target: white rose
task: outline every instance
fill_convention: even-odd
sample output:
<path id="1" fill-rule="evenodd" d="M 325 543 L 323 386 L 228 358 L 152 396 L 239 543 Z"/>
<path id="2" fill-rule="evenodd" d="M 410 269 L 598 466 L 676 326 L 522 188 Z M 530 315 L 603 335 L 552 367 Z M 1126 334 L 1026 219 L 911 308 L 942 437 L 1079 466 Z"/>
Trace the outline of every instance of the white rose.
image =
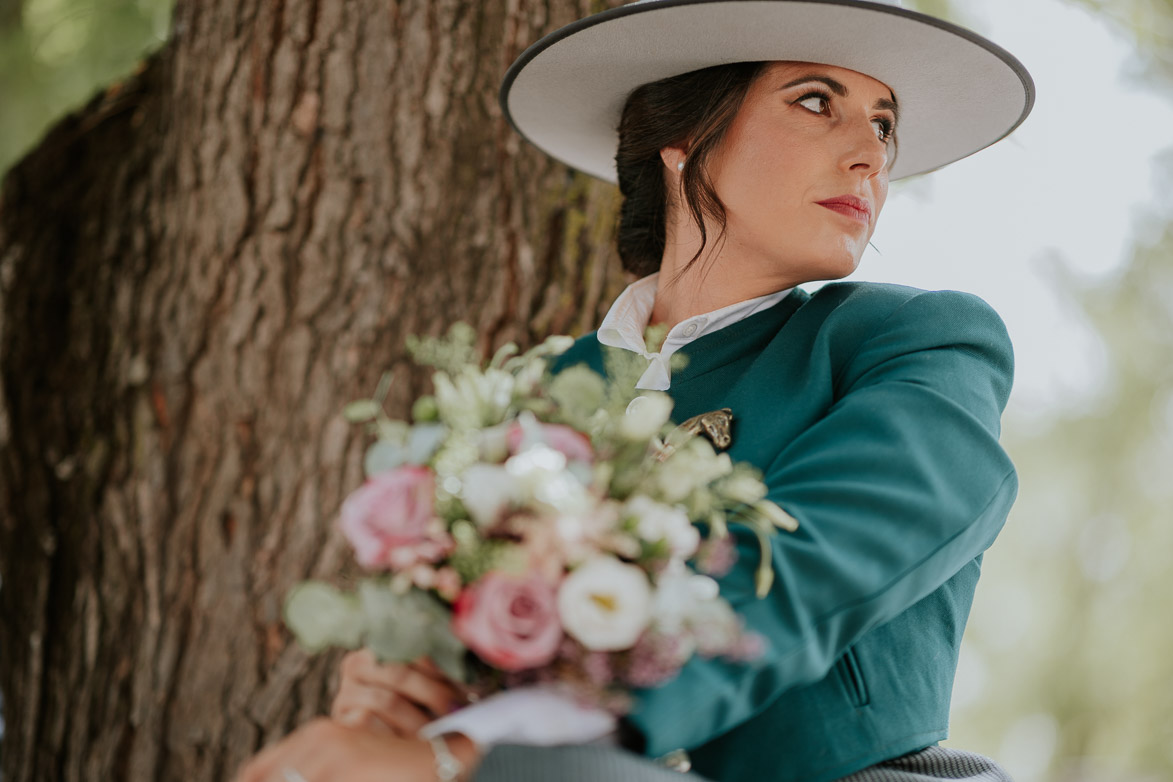
<path id="1" fill-rule="evenodd" d="M 560 452 L 539 443 L 529 447 L 508 459 L 503 467 L 513 479 L 523 495 L 558 512 L 571 514 L 584 512 L 592 506 L 592 498 L 583 483 L 568 470 L 566 457 Z"/>
<path id="2" fill-rule="evenodd" d="M 518 501 L 520 492 L 516 479 L 503 467 L 481 464 L 473 464 L 460 475 L 461 487 L 460 498 L 470 517 L 479 526 L 489 526 L 499 520 L 501 514 L 509 505 Z"/>
<path id="3" fill-rule="evenodd" d="M 631 648 L 650 622 L 652 596 L 648 579 L 641 569 L 609 557 L 598 557 L 573 570 L 564 580 L 558 592 L 558 608 L 563 626 L 568 633 L 589 649 L 599 651 L 615 651 Z"/>
<path id="4" fill-rule="evenodd" d="M 663 541 L 667 544 L 674 558 L 687 559 L 695 554 L 700 542 L 699 531 L 693 526 L 684 510 L 677 506 L 668 506 L 654 501 L 644 495 L 637 495 L 626 502 L 626 514 L 637 519 L 637 534 L 643 539 L 651 543 Z"/>

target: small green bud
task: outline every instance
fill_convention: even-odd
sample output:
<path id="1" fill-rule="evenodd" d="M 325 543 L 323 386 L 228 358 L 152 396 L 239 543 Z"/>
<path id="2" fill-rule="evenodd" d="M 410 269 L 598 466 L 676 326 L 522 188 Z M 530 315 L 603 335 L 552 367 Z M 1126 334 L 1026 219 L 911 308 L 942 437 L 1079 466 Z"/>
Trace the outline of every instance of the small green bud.
<path id="1" fill-rule="evenodd" d="M 432 422 L 437 421 L 439 417 L 439 413 L 435 398 L 431 395 L 424 395 L 417 399 L 412 406 L 412 417 L 415 422 Z"/>

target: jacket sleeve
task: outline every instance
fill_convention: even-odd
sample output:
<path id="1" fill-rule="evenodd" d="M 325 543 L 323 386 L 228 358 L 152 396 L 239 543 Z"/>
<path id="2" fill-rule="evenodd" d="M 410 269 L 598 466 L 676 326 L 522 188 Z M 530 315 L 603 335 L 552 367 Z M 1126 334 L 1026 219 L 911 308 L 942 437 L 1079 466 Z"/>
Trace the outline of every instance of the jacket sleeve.
<path id="1" fill-rule="evenodd" d="M 798 532 L 776 534 L 771 552 L 776 579 L 767 597 L 755 599 L 753 577 L 760 556 L 755 538 L 743 529 L 737 531 L 739 562 L 721 581 L 722 592 L 767 641 L 765 655 L 746 665 L 694 657 L 675 679 L 658 688 L 639 691 L 629 722 L 643 734 L 648 756 L 699 746 L 753 717 L 787 689 L 822 679 L 842 653 L 866 631 L 894 617 L 941 585 L 992 543 L 1002 526 L 1018 489 L 1015 468 L 999 444 L 1000 418 L 1009 394 L 1013 371 L 1012 347 L 1001 319 L 983 300 L 969 294 L 942 291 L 920 293 L 893 310 L 835 371 L 833 402 L 825 415 L 786 445 L 764 472 L 770 498 L 800 521 Z"/>

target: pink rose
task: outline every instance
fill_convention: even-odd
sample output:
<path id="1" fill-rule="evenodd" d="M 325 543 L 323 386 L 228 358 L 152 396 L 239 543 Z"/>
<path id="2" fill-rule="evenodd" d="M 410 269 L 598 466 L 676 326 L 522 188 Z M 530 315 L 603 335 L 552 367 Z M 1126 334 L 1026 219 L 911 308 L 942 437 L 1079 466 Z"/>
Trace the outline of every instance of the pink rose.
<path id="1" fill-rule="evenodd" d="M 434 520 L 434 476 L 429 468 L 410 465 L 377 474 L 348 496 L 341 508 L 339 526 L 353 548 L 359 564 L 368 569 L 405 569 L 421 562 L 435 561 L 445 555 L 451 545 L 441 525 Z"/>
<path id="2" fill-rule="evenodd" d="M 506 671 L 518 671 L 542 666 L 552 662 L 558 652 L 563 636 L 558 614 L 556 591 L 548 582 L 536 575 L 513 575 L 500 572 L 490 572 L 462 592 L 454 605 L 453 632 L 470 649 L 489 664 Z"/>
<path id="3" fill-rule="evenodd" d="M 569 426 L 558 424 L 540 424 L 541 439 L 549 447 L 562 453 L 570 461 L 593 462 L 594 456 L 589 437 Z M 524 438 L 524 428 L 515 421 L 509 427 L 507 434 L 507 446 L 510 454 L 518 453 Z"/>

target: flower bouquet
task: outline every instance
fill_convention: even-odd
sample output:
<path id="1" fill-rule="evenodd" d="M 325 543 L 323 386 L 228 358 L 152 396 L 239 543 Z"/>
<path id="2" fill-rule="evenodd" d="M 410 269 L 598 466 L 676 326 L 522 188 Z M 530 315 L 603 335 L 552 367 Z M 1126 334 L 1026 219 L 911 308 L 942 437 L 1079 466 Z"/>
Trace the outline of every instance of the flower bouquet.
<path id="1" fill-rule="evenodd" d="M 757 469 L 717 452 L 709 441 L 669 422 L 673 404 L 667 393 L 637 391 L 625 378 L 636 369 L 609 364 L 612 383 L 582 365 L 550 375 L 547 360 L 571 345 L 570 337 L 553 337 L 525 353 L 507 344 L 486 365 L 477 359 L 472 327 L 457 323 L 445 338 L 410 338 L 407 345 L 417 363 L 434 367 L 434 394 L 415 401 L 411 423 L 388 419 L 381 404 L 389 388 L 386 375 L 372 399 L 349 404 L 344 413 L 376 435 L 363 463 L 368 480 L 342 504 L 339 524 L 362 568 L 370 573 L 349 592 L 319 581 L 302 582 L 289 593 L 285 608 L 286 623 L 306 650 L 368 646 L 380 660 L 405 662 L 427 656 L 449 676 L 481 695 L 531 684 L 563 687 L 581 702 L 622 714 L 630 708 L 626 691 L 667 681 L 695 654 L 745 661 L 759 653 L 761 639 L 747 631 L 712 579 L 732 564 L 731 522 L 754 528 L 764 549 L 756 577 L 759 597 L 771 587 L 769 536 L 779 528 L 793 529 L 794 520 L 769 500 Z"/>

